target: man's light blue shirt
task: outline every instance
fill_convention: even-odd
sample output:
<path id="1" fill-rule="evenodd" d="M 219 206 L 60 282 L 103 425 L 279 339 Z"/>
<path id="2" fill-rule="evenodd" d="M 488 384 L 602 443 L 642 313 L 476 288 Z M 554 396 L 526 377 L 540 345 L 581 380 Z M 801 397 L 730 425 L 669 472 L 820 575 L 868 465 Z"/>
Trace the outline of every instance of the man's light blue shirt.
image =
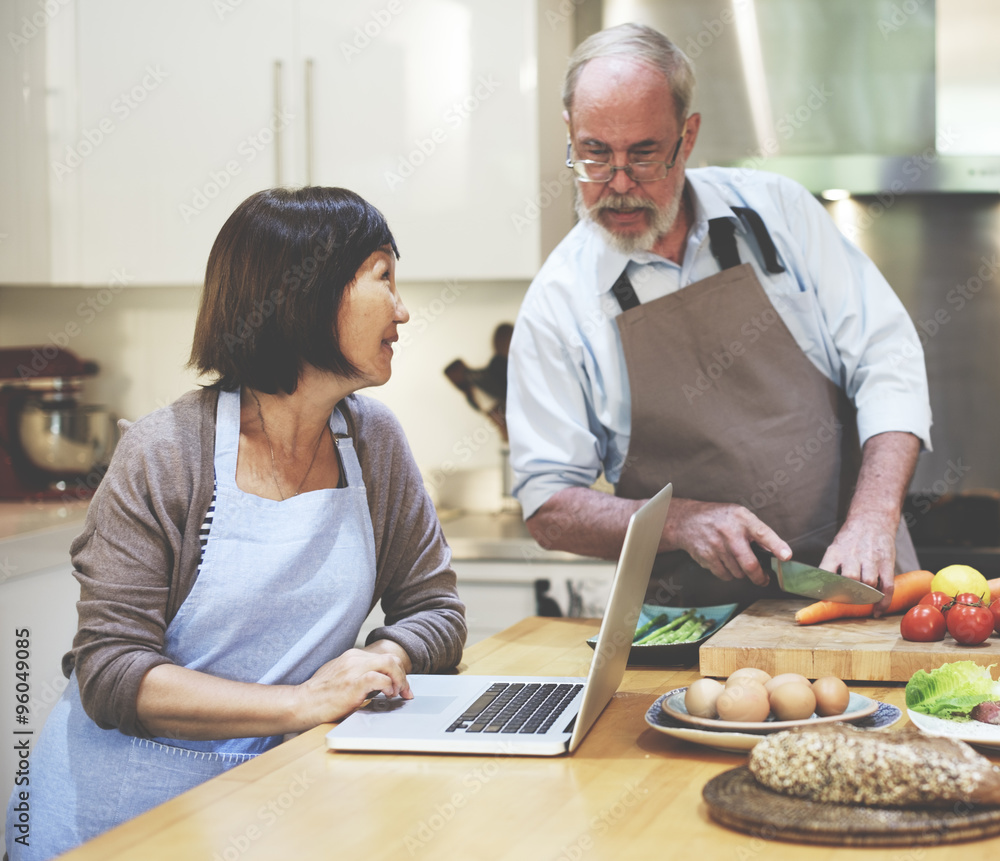
<path id="1" fill-rule="evenodd" d="M 686 177 L 695 211 L 681 266 L 646 251 L 627 255 L 613 250 L 588 221 L 577 224 L 549 257 L 530 286 L 516 321 L 509 359 L 507 413 L 515 493 L 527 518 L 555 493 L 567 487 L 590 486 L 603 471 L 608 482 L 617 483 L 627 454 L 631 430 L 631 396 L 624 355 L 614 318 L 622 312 L 610 289 L 625 267 L 640 302 L 648 302 L 716 274 L 720 268 L 709 248 L 708 220 L 719 217 L 734 218 L 740 260 L 751 264 L 772 304 L 807 357 L 855 402 L 860 440 L 888 431 L 910 431 L 929 449 L 931 416 L 923 353 L 916 330 L 901 302 L 870 259 L 841 234 L 819 202 L 802 186 L 777 174 L 712 167 L 687 170 Z M 731 210 L 732 206 L 751 207 L 763 218 L 786 272 L 766 273 L 753 235 Z M 700 397 L 711 391 L 711 361 L 702 376 L 682 383 L 686 398 Z M 772 314 L 744 323 L 739 334 L 749 344 L 776 322 Z"/>

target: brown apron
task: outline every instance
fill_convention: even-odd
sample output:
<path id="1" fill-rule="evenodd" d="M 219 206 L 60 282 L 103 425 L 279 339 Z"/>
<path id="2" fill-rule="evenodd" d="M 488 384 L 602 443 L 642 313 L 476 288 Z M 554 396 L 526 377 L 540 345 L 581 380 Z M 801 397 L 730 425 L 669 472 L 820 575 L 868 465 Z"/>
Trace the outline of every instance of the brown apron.
<path id="1" fill-rule="evenodd" d="M 718 274 L 641 305 L 623 272 L 613 290 L 624 310 L 617 318 L 631 389 L 631 439 L 616 495 L 645 500 L 671 481 L 675 497 L 745 505 L 789 544 L 796 560 L 817 566 L 844 521 L 858 475 L 860 459 L 855 410 L 843 391 L 812 364 L 790 333 L 749 264 L 740 264 L 730 218 L 710 221 L 711 248 L 723 268 Z M 768 587 L 758 587 L 746 580 L 720 581 L 683 551 L 675 551 L 658 555 L 645 600 L 654 604 L 699 606 L 733 602 L 746 605 L 759 598 L 780 596 L 773 573 Z M 770 271 L 782 271 L 769 236 L 756 213 L 742 209 Z M 897 571 L 917 567 L 915 552 L 904 523 L 897 533 Z"/>

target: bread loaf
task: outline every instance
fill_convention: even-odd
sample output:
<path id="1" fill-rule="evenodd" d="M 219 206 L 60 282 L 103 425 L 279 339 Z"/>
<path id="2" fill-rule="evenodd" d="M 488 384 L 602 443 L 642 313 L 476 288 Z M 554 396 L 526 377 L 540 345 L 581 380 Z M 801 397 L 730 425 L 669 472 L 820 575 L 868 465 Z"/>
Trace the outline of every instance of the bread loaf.
<path id="1" fill-rule="evenodd" d="M 760 784 L 774 791 L 815 801 L 885 807 L 921 806 L 949 807 L 958 802 L 979 805 L 1000 805 L 1000 770 L 962 741 L 928 736 L 915 729 L 886 732 L 859 729 L 848 724 L 837 723 L 811 727 L 806 726 L 769 735 L 751 750 L 748 766 Z"/>

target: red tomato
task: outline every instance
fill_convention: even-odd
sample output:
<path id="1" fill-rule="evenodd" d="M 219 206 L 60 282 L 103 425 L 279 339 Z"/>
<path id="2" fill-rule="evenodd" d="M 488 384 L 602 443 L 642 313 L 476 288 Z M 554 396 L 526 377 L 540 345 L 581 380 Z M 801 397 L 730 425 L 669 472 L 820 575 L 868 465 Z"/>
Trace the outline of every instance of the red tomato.
<path id="1" fill-rule="evenodd" d="M 966 604 L 976 606 L 982 605 L 985 606 L 980 595 L 966 592 L 967 593 L 960 593 L 955 596 L 955 604 Z"/>
<path id="2" fill-rule="evenodd" d="M 930 605 L 919 603 L 908 610 L 901 620 L 900 629 L 901 636 L 905 639 L 911 641 L 923 642 L 940 641 L 945 637 L 946 621 L 944 614 L 937 608 Z"/>
<path id="3" fill-rule="evenodd" d="M 943 613 L 945 612 L 945 608 L 953 599 L 944 592 L 937 591 L 926 594 L 917 604 L 926 605 L 930 605 L 935 607 Z"/>
<path id="4" fill-rule="evenodd" d="M 962 645 L 974 645 L 984 642 L 993 631 L 995 619 L 992 612 L 988 607 L 958 603 L 948 612 L 946 621 L 948 632 Z"/>
<path id="5" fill-rule="evenodd" d="M 994 628 L 995 632 L 1000 633 L 1000 598 L 990 605 L 990 609 L 994 617 Z"/>

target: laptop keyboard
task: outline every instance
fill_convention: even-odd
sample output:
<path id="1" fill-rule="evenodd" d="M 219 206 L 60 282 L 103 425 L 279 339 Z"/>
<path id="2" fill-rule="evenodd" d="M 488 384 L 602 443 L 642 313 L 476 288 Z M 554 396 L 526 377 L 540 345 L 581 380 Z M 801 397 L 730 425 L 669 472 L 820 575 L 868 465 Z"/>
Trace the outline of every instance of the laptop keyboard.
<path id="1" fill-rule="evenodd" d="M 582 688 L 581 684 L 531 683 L 494 683 L 448 728 L 448 732 L 458 731 L 492 733 L 544 733 L 550 729 L 559 716 Z"/>

